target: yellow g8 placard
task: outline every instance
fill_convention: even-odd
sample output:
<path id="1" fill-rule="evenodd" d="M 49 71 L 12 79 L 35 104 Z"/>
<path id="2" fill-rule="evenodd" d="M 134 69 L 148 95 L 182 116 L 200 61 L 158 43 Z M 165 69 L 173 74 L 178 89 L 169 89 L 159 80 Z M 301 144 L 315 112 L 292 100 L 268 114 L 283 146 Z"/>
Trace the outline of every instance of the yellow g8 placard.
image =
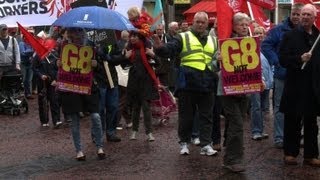
<path id="1" fill-rule="evenodd" d="M 223 60 L 222 61 L 223 66 L 226 72 L 234 72 L 235 67 L 240 67 L 238 66 L 246 65 L 246 69 L 249 70 L 256 69 L 256 68 L 259 64 L 259 55 L 257 49 L 258 47 L 255 38 L 251 37 L 246 37 L 248 38 L 238 39 L 228 39 L 224 41 L 221 45 L 221 55 Z"/>
<path id="2" fill-rule="evenodd" d="M 236 38 L 219 40 L 221 57 L 222 57 L 221 68 L 221 75 L 223 90 L 224 95 L 245 94 L 259 92 L 261 92 L 262 77 L 260 57 L 260 48 L 259 41 L 257 37 L 244 37 L 242 38 Z"/>
<path id="3" fill-rule="evenodd" d="M 77 46 L 73 44 L 65 44 L 67 45 L 63 46 L 61 57 L 62 64 L 62 68 L 65 72 L 69 72 L 83 74 L 87 74 L 91 72 L 91 60 L 93 59 L 94 51 L 93 53 L 93 48 L 89 46 Z"/>

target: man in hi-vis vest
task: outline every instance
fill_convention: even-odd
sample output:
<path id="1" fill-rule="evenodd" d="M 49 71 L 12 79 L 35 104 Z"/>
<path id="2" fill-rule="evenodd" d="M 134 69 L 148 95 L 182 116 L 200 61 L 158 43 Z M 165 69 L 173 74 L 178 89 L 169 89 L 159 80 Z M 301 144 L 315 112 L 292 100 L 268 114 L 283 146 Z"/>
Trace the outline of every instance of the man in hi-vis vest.
<path id="1" fill-rule="evenodd" d="M 197 119 L 199 122 L 200 137 L 201 147 L 200 154 L 209 156 L 214 155 L 218 152 L 211 147 L 212 116 L 212 112 L 214 99 L 214 91 L 216 87 L 217 76 L 215 72 L 217 69 L 215 55 L 217 51 L 217 38 L 208 35 L 207 26 L 208 28 L 208 15 L 204 12 L 197 12 L 194 17 L 193 24 L 190 30 L 179 34 L 171 41 L 164 45 L 157 36 L 153 36 L 155 53 L 159 56 L 166 57 L 179 56 L 181 59 L 175 93 L 178 98 L 179 123 L 178 134 L 180 139 L 181 155 L 185 155 L 189 154 L 188 143 L 189 145 L 191 139 L 193 122 L 196 110 L 199 114 L 199 118 Z"/>

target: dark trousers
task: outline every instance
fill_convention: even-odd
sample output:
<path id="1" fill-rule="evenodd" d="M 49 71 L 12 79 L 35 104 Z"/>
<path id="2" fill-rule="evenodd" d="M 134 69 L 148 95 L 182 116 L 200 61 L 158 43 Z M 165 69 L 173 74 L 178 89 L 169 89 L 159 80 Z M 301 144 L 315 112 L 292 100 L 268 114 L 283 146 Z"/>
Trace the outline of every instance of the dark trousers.
<path id="1" fill-rule="evenodd" d="M 222 112 L 221 96 L 215 96 L 215 98 L 213 110 L 213 118 L 212 135 L 211 133 L 212 141 L 213 145 L 222 143 L 221 142 L 221 129 L 220 120 L 220 116 Z"/>
<path id="2" fill-rule="evenodd" d="M 162 85 L 167 87 L 168 85 L 169 87 L 169 73 L 160 73 L 162 74 L 157 74 L 157 76 L 159 80 Z"/>
<path id="3" fill-rule="evenodd" d="M 195 112 L 197 109 L 199 114 L 198 119 L 199 123 L 200 141 L 202 147 L 207 145 L 211 143 L 212 123 L 212 111 L 214 99 L 214 93 L 209 92 L 207 93 L 191 92 L 181 91 L 178 95 L 179 100 L 178 101 L 178 108 L 179 118 L 178 116 L 179 121 L 178 134 L 181 142 L 185 142 L 189 143 L 191 139 L 193 123 L 195 115 Z M 194 108 L 195 105 L 198 108 Z"/>
<path id="4" fill-rule="evenodd" d="M 126 92 L 126 87 L 121 86 L 117 86 L 119 87 L 119 104 L 118 121 L 118 125 L 121 119 L 121 115 L 125 120 L 125 121 L 127 124 L 131 123 L 131 108 L 129 104 L 126 99 L 127 99 L 126 95 L 127 91 Z"/>
<path id="5" fill-rule="evenodd" d="M 45 87 L 43 81 L 39 79 L 38 82 L 38 88 L 39 92 L 38 96 L 39 116 L 41 124 L 45 124 L 49 122 L 49 107 L 50 109 L 51 115 L 53 124 L 56 125 L 57 122 L 60 121 L 60 108 L 58 94 L 55 90 L 55 87 L 48 84 Z"/>
<path id="6" fill-rule="evenodd" d="M 244 96 L 222 96 L 222 103 L 227 125 L 225 130 L 226 136 L 226 145 L 224 159 L 224 164 L 227 165 L 242 164 L 243 162 L 244 149 L 243 144 L 243 125 L 246 115 L 248 102 L 248 98 L 247 97 L 243 95 Z"/>
<path id="7" fill-rule="evenodd" d="M 317 137 L 318 133 L 317 119 L 316 115 L 303 116 L 292 113 L 284 113 L 284 154 L 288 156 L 294 156 L 294 157 L 298 156 L 299 152 L 301 135 L 301 127 L 303 123 L 304 129 L 304 158 L 317 158 L 319 154 L 318 149 L 318 141 Z"/>
<path id="8" fill-rule="evenodd" d="M 151 116 L 150 102 L 145 100 L 142 100 L 142 102 L 133 102 L 132 105 L 132 118 L 133 128 L 132 126 L 133 131 L 138 131 L 139 127 L 139 123 L 141 108 L 143 112 L 144 123 L 145 129 L 145 133 L 147 134 L 152 133 L 151 120 L 152 117 Z"/>

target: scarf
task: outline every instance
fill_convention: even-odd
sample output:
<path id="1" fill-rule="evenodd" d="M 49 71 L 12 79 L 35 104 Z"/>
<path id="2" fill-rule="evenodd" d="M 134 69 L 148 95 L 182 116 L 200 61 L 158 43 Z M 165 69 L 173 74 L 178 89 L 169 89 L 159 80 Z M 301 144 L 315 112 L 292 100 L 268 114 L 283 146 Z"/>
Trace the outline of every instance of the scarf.
<path id="1" fill-rule="evenodd" d="M 140 52 L 141 59 L 143 64 L 147 71 L 149 75 L 152 79 L 156 88 L 158 88 L 160 84 L 160 83 L 154 71 L 150 65 L 147 58 L 145 50 L 145 46 L 144 45 L 141 41 L 133 45 L 132 46 L 132 54 L 130 58 L 130 61 L 133 62 L 135 58 L 136 54 L 136 50 L 139 50 Z"/>

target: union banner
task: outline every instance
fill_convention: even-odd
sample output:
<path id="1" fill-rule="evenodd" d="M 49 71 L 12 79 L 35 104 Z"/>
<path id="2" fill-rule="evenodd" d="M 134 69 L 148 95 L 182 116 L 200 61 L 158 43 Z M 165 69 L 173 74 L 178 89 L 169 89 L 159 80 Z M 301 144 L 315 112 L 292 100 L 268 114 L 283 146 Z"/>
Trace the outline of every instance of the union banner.
<path id="1" fill-rule="evenodd" d="M 71 9 L 71 4 L 78 0 L 0 0 L 0 24 L 5 24 L 9 27 L 17 27 L 16 21 L 25 26 L 47 26 L 52 25 L 53 22 L 63 14 Z M 108 0 L 108 5 L 112 1 L 114 2 L 112 9 L 122 14 L 127 17 L 127 10 L 131 7 L 135 6 L 142 7 L 143 0 Z"/>

